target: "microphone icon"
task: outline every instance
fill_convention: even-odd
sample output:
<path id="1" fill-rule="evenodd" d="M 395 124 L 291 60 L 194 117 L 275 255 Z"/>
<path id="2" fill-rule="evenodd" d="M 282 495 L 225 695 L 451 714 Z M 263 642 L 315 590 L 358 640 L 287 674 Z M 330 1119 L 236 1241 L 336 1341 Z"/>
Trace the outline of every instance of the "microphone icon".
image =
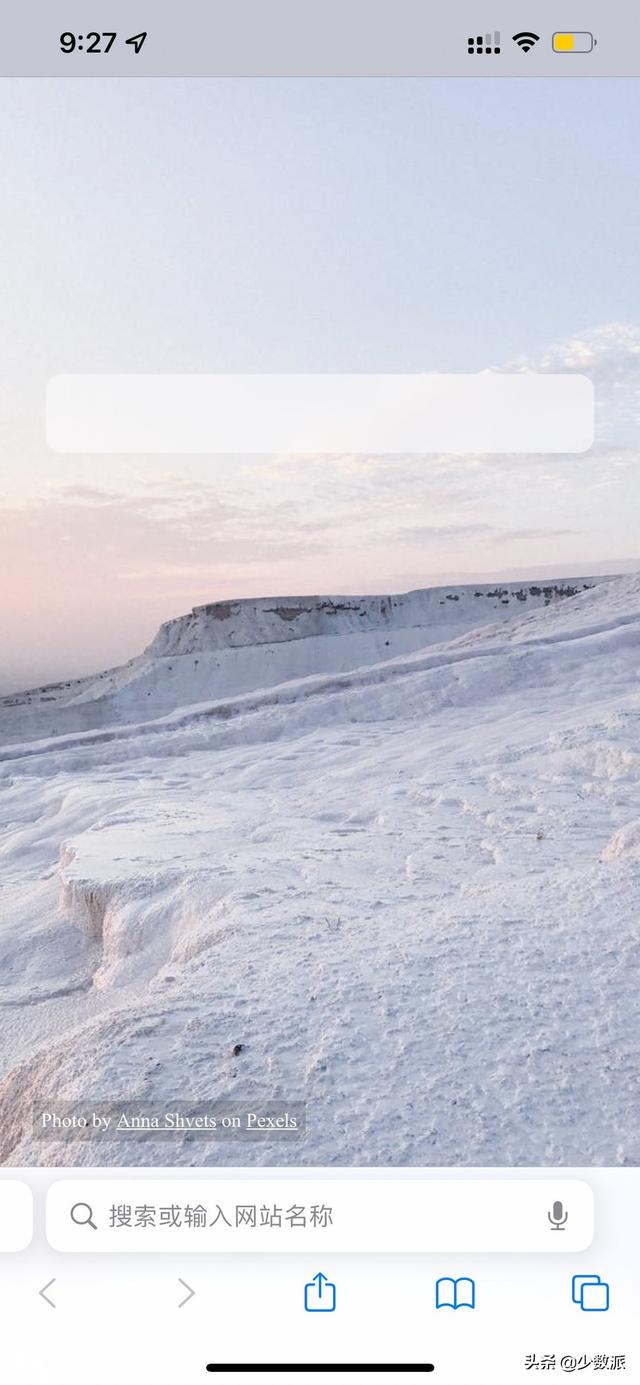
<path id="1" fill-rule="evenodd" d="M 552 1211 L 548 1212 L 548 1219 L 551 1225 L 551 1230 L 561 1231 L 565 1228 L 568 1218 L 568 1212 L 564 1211 L 563 1205 L 561 1201 L 555 1201 L 553 1205 Z"/>

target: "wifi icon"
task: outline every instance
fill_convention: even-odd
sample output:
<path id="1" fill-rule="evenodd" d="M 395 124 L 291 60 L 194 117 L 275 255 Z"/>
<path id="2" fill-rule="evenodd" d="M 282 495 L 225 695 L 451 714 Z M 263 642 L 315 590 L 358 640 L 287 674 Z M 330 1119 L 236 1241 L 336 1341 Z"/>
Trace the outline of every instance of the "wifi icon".
<path id="1" fill-rule="evenodd" d="M 523 52 L 529 52 L 539 40 L 540 36 L 532 32 L 526 31 L 522 31 L 513 36 L 513 40 Z"/>

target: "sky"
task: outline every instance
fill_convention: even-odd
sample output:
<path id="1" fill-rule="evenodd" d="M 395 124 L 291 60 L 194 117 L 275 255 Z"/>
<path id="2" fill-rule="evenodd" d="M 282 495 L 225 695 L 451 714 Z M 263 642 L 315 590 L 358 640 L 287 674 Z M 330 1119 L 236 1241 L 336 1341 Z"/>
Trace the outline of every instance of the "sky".
<path id="1" fill-rule="evenodd" d="M 2 257 L 0 340 L 0 692 L 94 671 L 139 653 L 161 622 L 205 601 L 237 596 L 398 590 L 450 580 L 592 573 L 638 567 L 640 392 L 640 200 L 634 175 L 640 84 L 631 80 L 113 80 L 6 80 L 0 84 L 0 249 Z M 598 446 L 581 458 L 393 457 L 61 457 L 46 451 L 43 398 L 48 377 L 65 371 L 465 371 L 508 366 L 586 370 L 596 381 Z"/>

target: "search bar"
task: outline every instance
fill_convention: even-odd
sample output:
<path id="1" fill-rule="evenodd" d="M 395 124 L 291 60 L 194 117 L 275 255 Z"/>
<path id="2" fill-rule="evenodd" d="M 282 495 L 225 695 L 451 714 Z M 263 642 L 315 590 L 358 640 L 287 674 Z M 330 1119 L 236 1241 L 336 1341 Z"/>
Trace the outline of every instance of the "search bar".
<path id="1" fill-rule="evenodd" d="M 473 374 L 70 374 L 54 376 L 47 385 L 46 424 L 48 447 L 59 453 L 130 454 L 367 454 L 444 453 L 517 454 L 580 453 L 592 447 L 594 432 L 594 389 L 588 377 L 577 373 L 496 372 L 488 370 Z"/>
<path id="2" fill-rule="evenodd" d="M 404 1179 L 366 1180 L 220 1180 L 212 1179 L 73 1180 L 54 1183 L 47 1193 L 46 1224 L 48 1241 L 54 1250 L 76 1252 L 334 1252 L 392 1253 L 401 1252 L 573 1252 L 588 1249 L 594 1235 L 594 1200 L 590 1185 L 580 1180 L 426 1180 Z"/>
<path id="3" fill-rule="evenodd" d="M 28 1184 L 12 1180 L 0 1180 L 0 1253 L 21 1251 L 27 1248 L 32 1241 L 34 1216 L 33 1207 L 33 1196 Z"/>

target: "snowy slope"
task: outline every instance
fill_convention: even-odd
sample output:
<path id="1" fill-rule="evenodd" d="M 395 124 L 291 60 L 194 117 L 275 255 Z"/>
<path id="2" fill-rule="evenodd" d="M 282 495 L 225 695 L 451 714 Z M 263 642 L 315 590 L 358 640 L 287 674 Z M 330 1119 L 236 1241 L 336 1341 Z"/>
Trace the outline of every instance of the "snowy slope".
<path id="1" fill-rule="evenodd" d="M 1 1047 L 6 1071 L 0 1086 L 1 1160 L 19 1162 L 562 1164 L 640 1163 L 638 1080 L 640 927 L 640 577 L 611 580 L 561 602 L 464 629 L 456 636 L 343 672 L 319 668 L 275 686 L 258 686 L 127 725 L 74 731 L 4 748 L 0 760 Z M 57 1100 L 266 1098 L 307 1101 L 308 1135 L 303 1147 L 176 1139 L 174 1143 L 37 1143 L 30 1132 L 32 1107 Z"/>
<path id="2" fill-rule="evenodd" d="M 145 653 L 123 666 L 89 678 L 51 685 L 0 699 L 0 743 L 144 720 L 192 703 L 253 691 L 314 673 L 340 672 L 424 647 L 501 617 L 561 601 L 603 579 L 586 578 L 543 583 L 463 586 L 426 589 L 394 596 L 269 598 L 213 603 L 163 625 Z"/>

